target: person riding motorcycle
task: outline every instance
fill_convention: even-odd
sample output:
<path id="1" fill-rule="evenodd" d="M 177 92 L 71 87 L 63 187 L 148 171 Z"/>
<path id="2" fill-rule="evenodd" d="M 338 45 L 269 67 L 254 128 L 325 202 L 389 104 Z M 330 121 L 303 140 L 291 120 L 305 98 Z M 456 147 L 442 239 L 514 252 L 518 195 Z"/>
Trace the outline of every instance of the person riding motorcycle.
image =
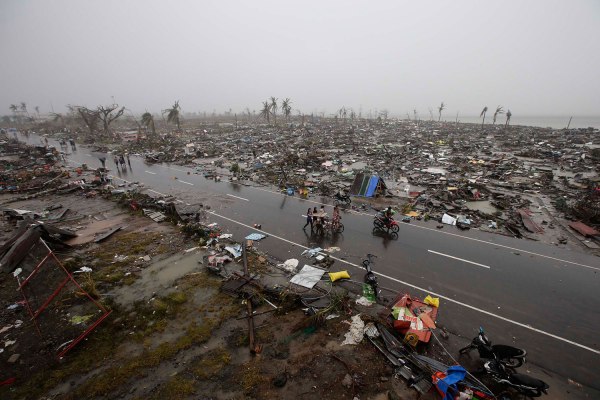
<path id="1" fill-rule="evenodd" d="M 333 196 L 337 199 L 341 201 L 344 201 L 350 197 L 341 189 Z"/>
<path id="2" fill-rule="evenodd" d="M 393 216 L 395 213 L 395 212 L 390 205 L 389 207 L 384 210 L 383 215 L 383 221 L 386 226 L 388 228 L 393 220 Z"/>

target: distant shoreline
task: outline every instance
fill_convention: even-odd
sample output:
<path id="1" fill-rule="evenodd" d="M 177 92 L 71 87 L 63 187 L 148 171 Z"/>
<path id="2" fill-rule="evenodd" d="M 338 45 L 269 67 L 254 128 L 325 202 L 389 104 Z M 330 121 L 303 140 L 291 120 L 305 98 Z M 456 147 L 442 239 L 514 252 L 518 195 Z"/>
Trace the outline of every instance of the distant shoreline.
<path id="1" fill-rule="evenodd" d="M 570 116 L 513 116 L 510 122 L 510 126 L 523 126 L 545 128 L 561 129 L 566 128 L 569 121 Z M 591 128 L 600 129 L 600 116 L 573 116 L 571 121 L 570 128 L 575 129 L 593 127 Z M 458 115 L 458 123 L 470 123 L 481 124 L 482 120 L 479 116 L 464 116 Z M 504 125 L 506 118 L 504 114 L 497 118 L 496 125 Z M 444 114 L 441 120 L 450 123 L 455 122 L 456 118 L 452 119 L 449 115 L 444 118 Z M 492 116 L 486 116 L 485 125 L 492 125 Z M 421 120 L 430 120 L 424 118 Z"/>

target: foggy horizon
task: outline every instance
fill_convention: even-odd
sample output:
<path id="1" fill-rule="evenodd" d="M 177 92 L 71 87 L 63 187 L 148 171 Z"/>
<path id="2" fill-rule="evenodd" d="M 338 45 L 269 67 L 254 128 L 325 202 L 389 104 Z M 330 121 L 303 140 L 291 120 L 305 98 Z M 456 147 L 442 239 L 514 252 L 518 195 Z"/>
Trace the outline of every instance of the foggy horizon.
<path id="1" fill-rule="evenodd" d="M 580 117 L 600 115 L 600 52 L 599 3 L 591 0 L 570 2 L 550 1 L 483 3 L 475 1 L 439 2 L 375 2 L 345 1 L 284 3 L 273 1 L 244 2 L 132 1 L 79 2 L 68 0 L 50 2 L 9 0 L 0 3 L 1 46 L 3 58 L 0 90 L 0 115 L 10 115 L 9 105 L 25 102 L 30 113 L 38 105 L 41 113 L 66 111 L 66 104 L 94 107 L 115 102 L 137 115 L 147 111 L 156 115 L 179 99 L 183 113 L 242 113 L 247 108 L 258 113 L 262 102 L 271 96 L 292 99 L 293 116 L 300 112 L 330 115 L 343 107 L 363 113 L 388 110 L 390 117 L 404 117 L 415 109 L 421 119 L 430 119 L 429 107 L 437 121 L 439 104 L 444 101 L 443 119 L 478 116 L 485 105 L 492 114 L 498 105 L 518 116 Z"/>

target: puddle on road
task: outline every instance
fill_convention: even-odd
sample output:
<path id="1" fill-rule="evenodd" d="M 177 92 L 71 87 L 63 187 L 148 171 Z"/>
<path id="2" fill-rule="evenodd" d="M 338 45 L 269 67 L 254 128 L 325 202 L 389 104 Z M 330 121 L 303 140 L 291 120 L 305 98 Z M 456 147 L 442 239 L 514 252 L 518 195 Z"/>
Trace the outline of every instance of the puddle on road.
<path id="1" fill-rule="evenodd" d="M 189 253 L 180 253 L 154 263 L 145 269 L 138 280 L 130 286 L 121 287 L 113 292 L 116 302 L 123 305 L 128 305 L 138 300 L 150 298 L 154 292 L 158 292 L 161 289 L 171 287 L 176 280 L 191 272 L 200 270 L 200 265 L 198 262 L 201 258 L 201 253 L 197 251 Z"/>
<path id="2" fill-rule="evenodd" d="M 488 214 L 493 214 L 499 210 L 491 204 L 490 201 L 484 200 L 486 201 L 467 201 L 465 204 L 466 207 L 471 210 L 475 210 Z"/>

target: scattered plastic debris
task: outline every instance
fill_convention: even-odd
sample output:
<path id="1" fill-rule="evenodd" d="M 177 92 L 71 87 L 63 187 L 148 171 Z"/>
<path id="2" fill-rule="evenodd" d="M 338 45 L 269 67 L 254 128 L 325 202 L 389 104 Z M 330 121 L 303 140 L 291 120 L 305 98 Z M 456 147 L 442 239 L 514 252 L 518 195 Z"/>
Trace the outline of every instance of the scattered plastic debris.
<path id="1" fill-rule="evenodd" d="M 319 268 L 310 266 L 308 265 L 304 265 L 300 272 L 292 277 L 290 281 L 292 283 L 311 289 L 320 281 L 325 271 Z"/>
<path id="2" fill-rule="evenodd" d="M 279 266 L 287 271 L 292 272 L 296 271 L 299 261 L 296 259 L 287 259 L 283 264 L 279 264 Z"/>
<path id="3" fill-rule="evenodd" d="M 370 300 L 363 296 L 361 296 L 356 300 L 356 304 L 358 304 L 364 306 L 370 306 L 374 304 L 374 302 Z"/>
<path id="4" fill-rule="evenodd" d="M 363 340 L 365 329 L 365 325 L 360 316 L 360 313 L 351 318 L 350 329 L 345 335 L 345 340 L 340 345 L 354 345 L 358 344 Z M 348 323 L 347 320 L 343 322 Z"/>
<path id="5" fill-rule="evenodd" d="M 259 241 L 267 237 L 267 235 L 259 233 L 253 233 L 245 237 L 245 239 L 255 241 Z"/>

